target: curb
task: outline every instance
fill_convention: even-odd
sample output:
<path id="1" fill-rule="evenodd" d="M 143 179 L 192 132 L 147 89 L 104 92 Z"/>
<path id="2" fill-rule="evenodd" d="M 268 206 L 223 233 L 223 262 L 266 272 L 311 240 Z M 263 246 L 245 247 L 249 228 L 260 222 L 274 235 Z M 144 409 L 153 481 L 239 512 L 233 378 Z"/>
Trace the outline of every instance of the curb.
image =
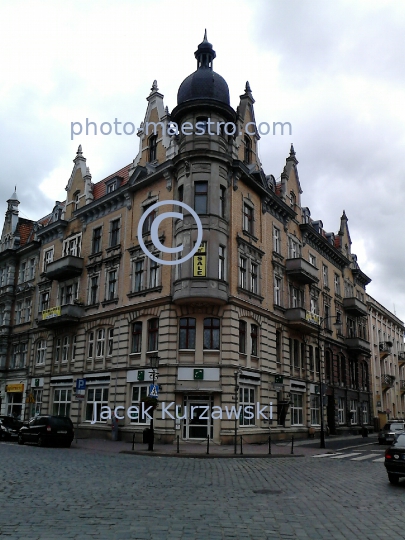
<path id="1" fill-rule="evenodd" d="M 292 458 L 305 457 L 304 454 L 257 454 L 228 454 L 230 455 L 222 454 L 210 454 L 168 453 L 153 452 L 143 451 L 130 451 L 125 450 L 118 452 L 121 454 L 135 455 L 139 455 L 153 457 L 161 457 L 184 458 L 206 459 L 227 458 L 233 459 L 237 458 L 241 459 L 246 458 L 263 458 L 267 459 L 276 458 Z"/>

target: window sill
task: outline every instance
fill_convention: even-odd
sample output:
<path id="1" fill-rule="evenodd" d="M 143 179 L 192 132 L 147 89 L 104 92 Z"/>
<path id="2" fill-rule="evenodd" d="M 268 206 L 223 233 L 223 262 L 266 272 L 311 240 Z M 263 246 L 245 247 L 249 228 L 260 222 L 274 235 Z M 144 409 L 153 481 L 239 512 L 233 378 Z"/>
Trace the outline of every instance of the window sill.
<path id="1" fill-rule="evenodd" d="M 128 356 L 133 357 L 139 357 L 141 356 L 141 352 L 132 352 L 128 354 L 130 355 Z"/>
<path id="2" fill-rule="evenodd" d="M 260 301 L 261 303 L 264 299 L 265 298 L 260 295 L 242 287 L 238 286 L 237 290 L 238 290 L 239 293 L 243 293 L 249 296 L 249 299 L 253 298 Z"/>
<path id="3" fill-rule="evenodd" d="M 213 354 L 211 353 L 219 354 L 220 352 L 220 350 L 218 349 L 203 349 L 203 353 L 208 353 Z"/>
<path id="4" fill-rule="evenodd" d="M 107 254 L 113 251 L 117 250 L 121 250 L 121 243 L 119 243 L 113 246 L 109 246 L 107 249 L 106 247 L 106 252 Z"/>
<path id="5" fill-rule="evenodd" d="M 98 308 L 100 304 L 99 301 L 98 303 L 92 304 L 85 306 L 84 305 L 84 310 L 86 311 L 90 309 Z"/>
<path id="6" fill-rule="evenodd" d="M 179 353 L 195 353 L 195 349 L 179 349 Z"/>
<path id="7" fill-rule="evenodd" d="M 88 256 L 89 261 L 90 260 L 94 260 L 92 259 L 102 256 L 103 251 L 98 251 L 100 252 L 93 253 Z"/>
<path id="8" fill-rule="evenodd" d="M 104 300 L 101 304 L 102 304 L 102 308 L 103 307 L 107 306 L 105 305 L 118 304 L 118 297 L 108 300 Z"/>
<path id="9" fill-rule="evenodd" d="M 283 306 L 277 304 L 273 304 L 273 308 L 283 312 L 283 314 L 286 310 L 286 308 L 282 307 Z"/>
<path id="10" fill-rule="evenodd" d="M 145 296 L 150 293 L 155 292 L 161 292 L 163 288 L 162 285 L 159 285 L 159 286 L 151 288 L 145 289 L 140 290 L 142 291 L 132 292 L 127 294 L 127 297 L 130 298 L 142 296 Z"/>
<path id="11" fill-rule="evenodd" d="M 257 243 L 258 242 L 258 238 L 253 235 L 253 234 L 248 231 L 243 229 L 242 231 L 243 235 L 247 236 L 249 238 L 255 242 Z"/>

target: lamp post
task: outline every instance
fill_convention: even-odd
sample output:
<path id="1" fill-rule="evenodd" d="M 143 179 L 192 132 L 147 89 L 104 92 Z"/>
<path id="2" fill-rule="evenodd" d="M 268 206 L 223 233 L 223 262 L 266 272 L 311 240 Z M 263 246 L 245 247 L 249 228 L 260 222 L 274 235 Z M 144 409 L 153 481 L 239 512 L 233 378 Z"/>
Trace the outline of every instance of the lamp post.
<path id="1" fill-rule="evenodd" d="M 326 449 L 325 441 L 324 418 L 323 393 L 322 369 L 321 354 L 320 341 L 321 329 L 324 322 L 330 319 L 337 318 L 336 323 L 333 324 L 336 326 L 341 326 L 342 323 L 340 319 L 340 315 L 339 314 L 335 316 L 330 316 L 323 318 L 319 317 L 317 343 L 318 341 L 318 358 L 315 360 L 319 362 L 319 386 L 320 406 L 319 404 L 320 412 L 320 449 Z"/>
<path id="2" fill-rule="evenodd" d="M 148 447 L 148 451 L 153 451 L 154 441 L 154 408 L 153 406 L 152 410 L 150 426 L 150 433 Z M 151 356 L 150 359 L 150 364 L 152 369 L 153 383 L 152 381 L 153 387 L 155 384 L 155 377 L 157 368 L 158 370 L 160 357 L 156 356 Z"/>
<path id="3" fill-rule="evenodd" d="M 234 453 L 236 456 L 237 452 L 237 429 L 238 417 L 236 413 L 238 405 L 238 393 L 239 391 L 238 378 L 241 372 L 241 368 L 239 366 L 239 369 L 234 372 L 235 382 L 235 389 L 234 387 L 235 395 L 234 399 L 235 401 L 235 411 L 234 432 Z"/>

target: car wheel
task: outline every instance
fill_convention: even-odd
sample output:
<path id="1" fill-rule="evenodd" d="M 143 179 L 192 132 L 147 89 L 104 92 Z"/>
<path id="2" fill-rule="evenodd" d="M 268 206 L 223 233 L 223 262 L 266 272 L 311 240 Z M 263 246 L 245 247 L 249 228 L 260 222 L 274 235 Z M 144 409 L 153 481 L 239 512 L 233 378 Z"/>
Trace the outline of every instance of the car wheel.
<path id="1" fill-rule="evenodd" d="M 399 476 L 391 473 L 388 473 L 388 478 L 390 483 L 393 484 L 398 484 L 399 482 Z"/>
<path id="2" fill-rule="evenodd" d="M 24 443 L 24 441 L 22 435 L 18 435 L 18 443 L 19 445 L 23 445 Z"/>
<path id="3" fill-rule="evenodd" d="M 37 443 L 39 447 L 44 447 L 45 445 L 45 441 L 43 437 L 39 435 Z"/>
<path id="4" fill-rule="evenodd" d="M 67 448 L 70 448 L 71 446 L 71 442 L 68 442 L 63 445 Z"/>

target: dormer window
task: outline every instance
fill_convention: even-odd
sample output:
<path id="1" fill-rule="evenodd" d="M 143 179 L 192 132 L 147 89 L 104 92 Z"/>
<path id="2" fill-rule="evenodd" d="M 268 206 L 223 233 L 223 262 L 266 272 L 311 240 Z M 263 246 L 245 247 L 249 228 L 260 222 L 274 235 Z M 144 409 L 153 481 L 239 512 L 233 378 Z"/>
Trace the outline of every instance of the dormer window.
<path id="1" fill-rule="evenodd" d="M 245 135 L 244 141 L 245 145 L 244 154 L 244 162 L 247 164 L 251 163 L 252 159 L 252 143 L 250 137 L 247 135 Z"/>
<path id="2" fill-rule="evenodd" d="M 153 135 L 149 137 L 149 160 L 147 161 L 151 162 L 156 161 L 157 157 L 157 135 Z"/>
<path id="3" fill-rule="evenodd" d="M 106 184 L 106 192 L 109 193 L 110 193 L 116 190 L 117 188 L 117 180 L 115 179 Z"/>
<path id="4" fill-rule="evenodd" d="M 294 192 L 291 192 L 290 195 L 290 202 L 291 208 L 293 208 L 294 210 L 296 203 L 296 197 Z"/>

